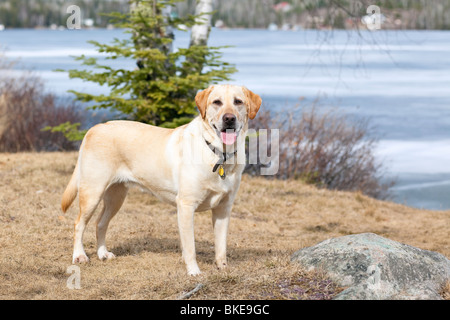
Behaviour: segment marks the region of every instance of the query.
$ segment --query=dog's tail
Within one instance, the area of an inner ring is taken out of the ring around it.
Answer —
[[[61,207],[64,214],[71,205],[75,199],[78,193],[79,168],[80,162],[80,155],[71,178],[63,194],[62,198]]]

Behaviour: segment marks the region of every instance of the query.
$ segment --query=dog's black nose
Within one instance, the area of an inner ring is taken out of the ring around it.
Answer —
[[[223,121],[228,128],[233,128],[235,125],[236,121],[236,117],[235,115],[230,113],[227,113],[223,115]]]

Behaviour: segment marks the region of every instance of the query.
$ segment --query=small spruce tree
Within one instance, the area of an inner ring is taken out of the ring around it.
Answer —
[[[189,122],[197,113],[194,99],[197,91],[213,83],[228,80],[230,75],[237,71],[233,66],[221,60],[221,47],[191,44],[188,48],[181,48],[176,51],[171,50],[174,37],[172,30],[181,25],[191,27],[199,21],[199,17],[191,15],[184,18],[174,17],[167,8],[179,0],[143,0],[139,1],[131,1],[131,11],[126,14],[113,13],[117,27],[124,28],[131,38],[123,40],[115,39],[112,44],[103,44],[90,40],[100,53],[106,53],[106,59],[126,58],[136,61],[136,68],[129,70],[121,68],[116,69],[104,64],[100,64],[96,58],[81,56],[76,58],[90,70],[68,70],[69,78],[76,78],[110,87],[109,94],[91,94],[70,90],[75,94],[78,101],[93,103],[92,109],[106,109],[119,112],[123,119],[138,121],[158,126],[173,128]],[[74,132],[74,124],[63,124],[52,131]]]

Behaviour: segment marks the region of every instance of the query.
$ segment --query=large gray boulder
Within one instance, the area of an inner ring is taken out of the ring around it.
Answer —
[[[438,253],[417,248],[384,238],[372,233],[364,233],[329,239],[314,246],[299,250],[293,254],[290,261],[298,263],[310,270],[323,270],[336,282],[347,289],[340,293],[335,299],[357,299],[361,300],[386,299],[404,299],[437,300],[442,298],[439,294],[439,290],[446,281],[450,279],[450,260]]]

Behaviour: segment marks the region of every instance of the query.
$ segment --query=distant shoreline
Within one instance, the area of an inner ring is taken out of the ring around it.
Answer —
[[[294,30],[290,29],[286,30],[283,29],[271,30],[267,28],[243,28],[245,27],[222,28],[212,27],[212,30],[247,30],[251,31],[258,30],[262,31],[283,32],[290,32],[313,31],[371,31],[364,27],[360,28],[342,28],[344,29],[336,28],[302,28]],[[48,31],[89,31],[102,30],[109,31],[120,30],[123,28],[110,28],[102,27],[88,28],[84,28],[73,30],[67,28],[63,26],[61,26],[55,29],[50,27],[44,28],[45,27],[28,28],[5,28],[0,30],[0,34],[3,32],[18,30],[23,30]],[[384,31],[416,31],[420,32],[433,31],[450,31],[449,29],[407,29],[385,28],[380,28],[382,29],[371,32]]]

